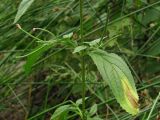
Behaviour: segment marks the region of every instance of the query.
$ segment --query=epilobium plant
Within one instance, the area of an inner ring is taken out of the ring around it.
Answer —
[[[122,108],[132,115],[136,115],[139,111],[138,104],[139,97],[138,96],[133,77],[129,68],[123,59],[119,56],[113,53],[109,53],[96,47],[101,42],[100,39],[94,40],[90,42],[86,42],[84,41],[83,32],[83,23],[82,18],[83,14],[82,7],[82,0],[80,0],[80,30],[81,46],[71,40],[70,35],[67,35],[70,37],[65,36],[64,38],[46,41],[41,40],[33,36],[24,30],[19,26],[19,30],[20,29],[27,34],[35,39],[36,38],[39,43],[41,43],[34,51],[25,56],[29,57],[28,58],[25,67],[25,71],[30,74],[33,65],[41,56],[45,51],[58,44],[61,44],[65,46],[75,48],[73,52],[73,54],[80,53],[82,54],[77,54],[82,57],[82,79],[84,84],[83,85],[83,97],[82,101],[83,111],[81,112],[79,108],[76,104],[72,103],[71,105],[64,105],[57,109],[51,118],[56,119],[61,118],[60,115],[64,115],[66,120],[67,119],[66,114],[68,114],[67,110],[73,111],[77,113],[78,113],[83,120],[87,119],[84,117],[86,112],[85,109],[85,72],[84,57],[85,55],[89,55],[97,67],[103,79],[110,88],[112,91],[116,99]],[[34,0],[23,0],[19,8],[15,20],[16,23]]]
[[[86,45],[78,46],[74,49],[73,54],[80,53],[84,51],[85,51],[85,55],[89,55],[92,59],[96,66],[97,66],[98,70],[102,76],[103,80],[108,84],[112,91],[119,104],[120,104],[123,109],[124,109],[129,113],[133,115],[135,115],[139,112],[138,103],[138,96],[133,77],[130,71],[130,70],[124,60],[119,56],[113,53],[109,53],[94,46],[100,42],[100,40],[99,39],[91,42],[84,42],[90,45]],[[63,43],[64,39],[63,38],[59,41],[52,41],[54,40],[44,41],[43,40],[42,45],[40,45],[30,53],[26,56],[28,57],[27,61],[25,65],[25,69],[26,73],[30,73],[31,71],[32,66],[43,53],[54,45]],[[70,40],[67,38],[65,38],[65,40]],[[72,43],[75,45],[77,44]],[[21,30],[23,29],[21,28],[20,28]]]

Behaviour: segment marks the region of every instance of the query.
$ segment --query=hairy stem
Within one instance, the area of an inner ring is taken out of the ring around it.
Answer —
[[[84,53],[82,53],[82,63],[81,61],[82,68],[82,83],[83,81],[82,88],[82,110],[83,112],[82,111],[83,115],[83,120],[86,120],[85,109],[85,94],[86,90],[85,77],[85,66]],[[84,40],[83,37],[83,0],[79,0],[80,4],[80,38],[83,45]]]

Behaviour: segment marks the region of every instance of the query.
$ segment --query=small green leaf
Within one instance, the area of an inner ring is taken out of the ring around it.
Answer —
[[[79,99],[76,101],[76,105],[79,106],[81,103],[82,105],[82,99],[83,98]],[[89,97],[85,97],[85,100],[89,99],[87,98]]]
[[[24,66],[25,71],[28,75],[30,73],[32,69],[32,65],[42,56],[43,52],[44,52],[50,48],[52,47],[52,45],[44,44],[42,45],[40,45],[33,50],[27,57],[27,60],[25,65]]]
[[[127,65],[123,60],[122,58],[121,58],[117,55],[112,53],[108,53],[104,51],[100,50],[96,50],[89,53],[89,54],[93,60],[97,67],[99,71],[103,78],[109,86],[111,89],[115,97],[123,109],[124,109],[129,113],[133,115],[135,115],[139,112],[138,103],[138,96],[135,85],[134,80],[130,71]]]
[[[89,112],[92,117],[97,111],[97,104],[94,104],[91,108]]]
[[[73,53],[76,53],[81,51],[87,48],[87,46],[81,45],[83,46],[79,46],[74,49]]]
[[[64,37],[62,38],[71,38],[73,36],[73,32],[70,33],[62,36]]]
[[[85,43],[91,45],[89,46],[94,46],[98,44],[98,42],[99,44],[101,39],[97,39],[95,40],[94,40],[90,42],[83,42]]]
[[[19,6],[18,11],[15,18],[14,23],[16,23],[27,10],[34,1],[35,0],[22,0]]]
[[[51,117],[51,119],[49,120],[67,120],[64,118],[67,118],[68,114],[68,112],[72,111],[73,112],[78,113],[76,114],[80,115],[79,110],[78,112],[77,107],[72,104],[68,105],[65,105],[61,106],[55,110],[55,111]]]
[[[56,119],[62,115],[70,109],[71,105],[64,105],[60,107],[56,109],[56,110],[52,116],[51,115],[51,120],[55,120]]]

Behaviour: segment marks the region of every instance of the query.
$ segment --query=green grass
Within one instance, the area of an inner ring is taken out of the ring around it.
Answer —
[[[46,120],[51,117],[57,108],[64,105],[75,105],[76,101],[83,98],[83,108],[81,103],[79,106],[80,110],[85,111],[87,115],[91,115],[90,111],[94,109],[93,105],[97,104],[97,109],[94,114],[90,117],[94,120],[103,120],[107,119],[112,120],[132,120],[136,119],[145,120],[152,120],[157,119],[160,115],[159,111],[160,107],[159,96],[158,96],[160,89],[160,61],[159,31],[160,21],[160,0],[154,0],[149,3],[139,0],[133,3],[128,0],[124,1],[107,2],[106,0],[83,0],[83,6],[81,3],[81,10],[84,10],[80,12],[79,0],[50,0],[46,1],[42,0],[34,1],[17,23],[20,24],[24,31],[17,28],[13,23],[21,0],[12,1],[10,0],[2,0],[0,7],[0,93],[0,120],[17,120],[21,119],[32,120]],[[122,109],[116,101],[109,87],[105,84],[95,66],[89,57],[72,53],[76,45],[81,45],[85,42],[92,41],[96,39],[101,39],[100,48],[106,51],[116,53],[124,59],[128,65],[133,75],[139,95],[140,113],[135,116],[131,116]],[[18,58],[19,56],[23,56],[29,54],[40,44],[40,39],[44,42],[64,39],[62,36],[73,32],[73,36],[69,40],[65,38],[62,44],[57,44],[45,51],[44,52],[33,65],[29,75],[25,74],[24,66],[27,60],[27,57]],[[78,114],[74,112],[69,112],[68,119],[71,120],[79,120],[80,118]],[[33,32],[32,28],[40,28]],[[28,33],[32,35],[31,37]],[[71,40],[72,42],[67,42]]]

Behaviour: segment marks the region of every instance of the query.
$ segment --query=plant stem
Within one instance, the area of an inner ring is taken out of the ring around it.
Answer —
[[[82,63],[81,61],[82,69],[82,110],[83,118],[81,119],[86,120],[85,109],[85,94],[86,90],[85,77],[85,64],[84,55],[84,51],[82,54]],[[80,4],[80,38],[83,45],[84,40],[83,37],[83,0],[79,0]]]

